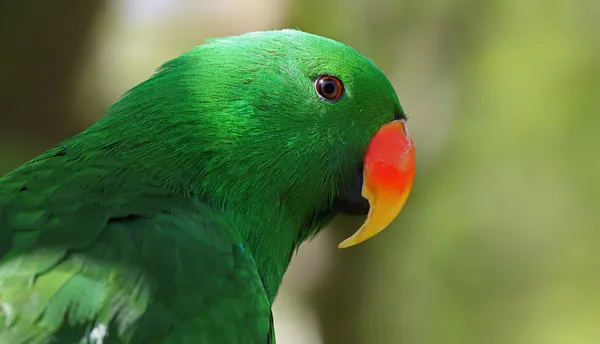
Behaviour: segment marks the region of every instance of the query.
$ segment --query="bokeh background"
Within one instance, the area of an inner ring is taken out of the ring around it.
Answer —
[[[596,138],[600,128],[600,0],[443,0],[433,1],[383,0],[57,0],[0,1],[0,175],[94,123],[123,92],[149,76],[158,65],[212,36],[235,35],[250,31],[291,27],[341,40],[373,59],[391,79],[407,112],[417,150],[418,170],[411,198],[392,228],[355,249],[337,250],[337,243],[356,229],[361,219],[341,218],[314,241],[302,247],[289,270],[274,309],[278,343],[345,344],[359,343],[600,344],[600,139]]]

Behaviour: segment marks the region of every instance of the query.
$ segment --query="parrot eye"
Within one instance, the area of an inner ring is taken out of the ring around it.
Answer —
[[[332,76],[327,75],[321,77],[316,80],[315,84],[315,88],[318,95],[323,99],[330,101],[336,101],[340,99],[344,92],[344,87],[341,81],[337,78]]]

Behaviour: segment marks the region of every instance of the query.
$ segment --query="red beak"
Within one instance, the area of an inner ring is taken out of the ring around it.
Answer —
[[[415,154],[413,141],[409,135],[407,125],[404,120],[396,120],[381,127],[371,140],[364,159],[362,195],[369,201],[370,209],[366,221],[354,235],[339,244],[338,248],[346,248],[362,242],[372,237],[387,227],[397,216],[401,211],[411,191],[415,172]]]

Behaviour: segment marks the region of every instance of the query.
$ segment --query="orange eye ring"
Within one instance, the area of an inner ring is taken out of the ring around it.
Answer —
[[[323,99],[329,101],[337,101],[343,96],[344,92],[344,86],[340,79],[336,77],[328,75],[325,75],[318,78],[315,82],[315,89],[318,95]]]

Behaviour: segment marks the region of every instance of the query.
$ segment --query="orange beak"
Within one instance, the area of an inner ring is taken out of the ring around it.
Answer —
[[[409,135],[407,125],[404,120],[396,120],[381,127],[371,140],[364,160],[362,196],[368,200],[370,208],[366,221],[354,235],[339,244],[338,248],[346,248],[362,242],[372,237],[387,227],[397,216],[401,211],[408,197],[412,187],[415,171],[415,155],[413,142]]]

